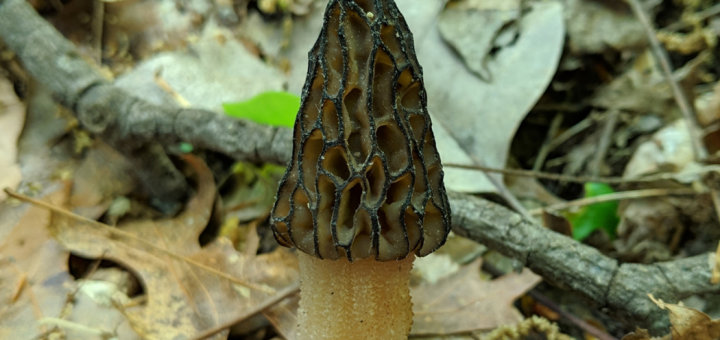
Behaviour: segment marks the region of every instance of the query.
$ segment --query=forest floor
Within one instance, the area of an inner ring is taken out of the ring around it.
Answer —
[[[492,212],[526,221],[528,230],[544,228],[580,254],[592,253],[614,266],[600,288],[578,277],[601,276],[572,256],[554,258],[564,264],[531,260],[547,238],[525,240],[474,234],[469,226],[456,226],[442,249],[415,262],[410,284],[415,310],[411,339],[544,339],[711,340],[720,338],[720,272],[720,175],[720,3],[712,0],[395,0],[413,34],[418,59],[423,68],[428,107],[449,193],[453,206],[474,207],[467,196],[509,209]],[[180,136],[141,156],[127,153],[138,141],[109,133],[83,115],[80,100],[64,98],[48,80],[65,72],[25,58],[30,53],[13,49],[7,31],[18,27],[0,23],[0,190],[0,234],[0,339],[294,339],[299,299],[296,251],[277,246],[268,219],[288,157],[292,128],[307,74],[308,55],[322,27],[326,0],[28,0],[40,17],[62,34],[56,41],[71,41],[81,61],[115,88],[166,111],[201,109],[222,118],[243,119],[274,126],[272,146],[252,140],[233,149],[230,135],[206,132],[194,141]],[[613,297],[612,283],[638,281],[638,287],[649,287],[655,274],[670,285]],[[162,130],[134,115],[135,123],[118,130]],[[0,0],[0,21],[11,17],[16,0]],[[166,166],[176,171],[159,180],[143,170]],[[671,269],[689,263],[682,278],[670,276]],[[468,219],[482,211],[452,213]],[[177,184],[172,195],[156,194]],[[62,84],[82,79],[59,79]]]

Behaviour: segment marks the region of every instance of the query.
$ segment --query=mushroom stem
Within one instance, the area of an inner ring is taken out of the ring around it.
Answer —
[[[299,252],[301,280],[301,298],[300,303],[298,340],[340,340],[384,340],[407,339],[412,323],[412,305],[409,289],[409,276],[415,256],[411,254],[404,259],[396,261],[380,262],[373,259],[363,259],[350,262],[345,258],[334,260],[324,260]]]

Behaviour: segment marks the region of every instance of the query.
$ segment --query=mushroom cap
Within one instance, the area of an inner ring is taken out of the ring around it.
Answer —
[[[450,230],[450,209],[443,182],[443,171],[432,131],[421,67],[417,61],[412,34],[393,0],[331,0],[327,6],[322,31],[309,55],[309,65],[300,108],[294,127],[293,158],[280,184],[271,216],[271,222],[276,240],[282,245],[292,247],[323,259],[337,259],[345,255],[349,260],[371,258],[381,261],[401,259],[412,253],[422,256],[432,253],[444,243]]]

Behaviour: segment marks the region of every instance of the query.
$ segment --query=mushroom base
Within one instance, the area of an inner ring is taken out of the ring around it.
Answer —
[[[299,326],[297,340],[304,340],[356,340],[394,340],[407,339],[412,323],[412,304],[409,289],[409,277],[415,255],[410,255],[405,259],[397,261],[379,262],[372,259],[356,260],[351,263],[345,257],[338,260],[324,260],[299,252],[301,284],[301,297],[298,315]]]

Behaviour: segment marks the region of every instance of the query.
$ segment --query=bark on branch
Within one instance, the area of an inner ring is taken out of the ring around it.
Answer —
[[[292,156],[292,130],[285,128],[276,128],[234,119],[208,111],[193,109],[178,109],[155,106],[133,96],[114,86],[81,57],[75,46],[38,15],[25,0],[0,0],[0,37],[17,55],[31,74],[54,93],[58,101],[73,110],[81,124],[90,131],[97,134],[147,168],[146,182],[158,196],[184,191],[184,181],[179,182],[180,175],[171,165],[159,145],[169,146],[181,141],[228,155],[238,160],[286,164]],[[450,193],[454,232],[474,240],[517,260],[557,286],[574,292],[601,307],[605,307],[631,324],[649,328],[657,332],[666,332],[669,324],[666,312],[659,310],[647,297],[648,292],[671,303],[695,294],[720,293],[720,286],[710,285],[712,253],[671,262],[648,265],[632,264],[618,265],[617,261],[603,255],[597,250],[525,220],[519,215],[495,203],[468,195]]]

